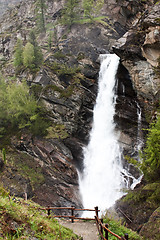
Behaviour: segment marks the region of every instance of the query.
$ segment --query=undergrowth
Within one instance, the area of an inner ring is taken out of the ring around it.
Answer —
[[[103,220],[103,222],[108,224],[108,229],[114,233],[121,237],[125,235],[127,233],[129,237],[129,240],[143,240],[143,238],[137,234],[137,233],[127,228],[123,225],[122,225],[120,221],[112,220],[114,219],[109,218],[106,216]],[[117,238],[110,233],[108,233],[108,239],[113,240],[117,240]]]
[[[75,240],[80,238],[76,235],[71,230],[59,225],[58,221],[51,217],[48,217],[44,210],[39,210],[40,206],[32,201],[24,201],[23,199],[19,198],[10,197],[8,192],[0,185],[0,239],[31,239],[36,238],[34,239],[57,240]]]

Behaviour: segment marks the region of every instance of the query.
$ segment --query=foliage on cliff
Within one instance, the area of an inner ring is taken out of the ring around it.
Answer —
[[[147,138],[146,143],[146,145],[143,151],[143,155],[142,153],[143,160],[141,168],[144,174],[144,177],[150,181],[156,181],[160,180],[160,117],[158,116],[157,120],[151,124]]]
[[[23,47],[23,43],[22,40],[18,39],[15,47],[14,60],[14,65],[16,68],[17,72],[24,68],[28,68],[30,71],[34,72],[38,70],[39,70],[43,60],[43,55],[41,49],[38,45],[37,40],[36,42],[36,37],[33,31],[31,31],[29,35],[29,41]]]
[[[126,227],[119,221],[107,216],[107,213],[103,221],[104,223],[108,224],[108,226],[109,230],[115,233],[119,236],[123,236],[127,233],[129,237],[130,240],[142,240],[143,238],[135,232],[130,229],[129,229]],[[110,240],[114,240],[115,238],[112,234],[108,233],[109,234],[108,236]]]
[[[43,120],[44,118],[42,109],[38,106],[37,102],[34,97],[30,92],[29,88],[25,81],[21,83],[11,82],[5,82],[1,76],[0,83],[0,103],[1,111],[0,116],[1,120],[0,125],[0,137],[2,137],[7,134],[9,130],[11,131],[18,128],[19,129],[24,129],[24,128],[32,130],[35,134],[39,134],[40,133],[44,134],[46,127],[48,127],[48,124]]]
[[[81,239],[70,230],[58,224],[57,220],[51,217],[47,217],[46,211],[39,210],[40,206],[36,204],[31,201],[25,201],[20,198],[16,198],[9,196],[9,194],[1,185],[0,190],[0,239],[28,239],[32,238],[49,240],[50,239],[56,240],[60,239],[67,240],[72,240]]]

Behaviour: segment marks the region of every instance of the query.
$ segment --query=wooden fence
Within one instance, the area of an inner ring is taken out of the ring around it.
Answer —
[[[70,218],[73,224],[74,220],[74,219],[87,220],[94,220],[96,221],[96,225],[100,236],[102,240],[109,240],[109,238],[108,233],[109,233],[117,238],[117,239],[122,240],[129,240],[128,235],[126,232],[125,236],[121,236],[121,237],[114,233],[108,229],[108,224],[103,225],[103,219],[99,219],[98,214],[100,210],[98,210],[98,207],[95,207],[95,209],[78,209],[72,206],[73,207],[48,207],[42,210],[47,210],[47,213],[49,217],[51,214],[51,210],[69,210],[71,211],[71,215],[67,216],[68,215],[53,215],[54,217],[65,218]],[[96,214],[95,218],[85,218],[77,217],[73,214],[75,214],[75,211],[95,211],[95,215]]]
[[[109,238],[108,233],[109,233],[117,238],[117,239],[122,240],[126,240],[130,239],[128,238],[128,234],[126,232],[125,236],[121,236],[121,237],[109,230],[108,227],[110,225],[106,224],[104,226],[103,221],[103,219],[99,219],[98,214],[98,207],[95,207],[96,216],[95,217],[97,228],[100,236],[102,240],[109,240]]]
[[[71,207],[49,207],[49,206],[46,208],[42,210],[45,210],[46,209],[48,213],[48,217],[51,213],[51,210],[71,210],[71,215],[53,215],[53,217],[64,218],[70,218],[73,224],[74,220],[74,219],[85,220],[96,220],[93,218],[87,218],[77,217],[73,214],[75,214],[75,211],[95,211],[95,209],[78,209],[73,206]],[[99,213],[99,210],[98,211]]]

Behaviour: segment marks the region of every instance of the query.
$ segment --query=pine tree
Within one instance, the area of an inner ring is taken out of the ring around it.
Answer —
[[[93,14],[96,14],[97,15],[102,7],[103,7],[104,1],[105,0],[83,0],[82,4],[84,12],[84,16],[86,17],[93,18]]]
[[[23,53],[23,65],[27,68],[31,69],[35,68],[35,59],[34,50],[34,46],[29,42],[25,45]]]
[[[34,49],[34,64],[37,69],[42,63],[43,59],[43,55],[41,50],[39,46],[38,45],[37,40],[36,42],[36,37],[33,31],[31,31],[29,37],[29,42],[33,45]]]
[[[29,87],[28,87],[26,82],[24,80],[22,83],[18,84],[14,83],[10,83],[7,87],[7,109],[9,120],[14,124],[18,124],[19,129],[20,128],[23,128],[31,125],[31,118],[36,118],[37,103],[33,96],[29,92]]]
[[[5,81],[1,75],[0,78],[0,110],[1,108],[0,115],[0,121],[1,119],[0,123],[1,122],[5,119],[7,118],[7,111],[6,113],[7,105],[7,92],[6,88],[7,90],[7,85]]]
[[[78,13],[78,9],[77,9],[79,1],[77,0],[66,0],[65,9],[64,7],[63,15],[61,19],[61,21],[64,25],[65,24],[69,26],[70,29],[72,25],[76,20],[77,20],[79,15]]]
[[[46,7],[45,0],[37,0],[36,3],[36,10],[37,14],[36,12],[37,22],[37,28],[39,32],[46,32],[45,21],[45,13]]]
[[[84,15],[85,17],[89,17],[92,18],[92,10],[94,2],[94,0],[83,0],[82,4],[83,6],[84,11]]]
[[[32,134],[37,135],[44,135],[48,132],[46,130],[49,126],[49,122],[46,116],[46,114],[45,110],[38,105],[36,100],[33,94],[31,93],[29,88],[25,80],[22,81],[22,83],[12,82],[5,82],[5,81],[1,76],[0,81],[0,110],[1,108],[0,115],[0,138],[4,136],[8,130],[16,127],[17,130],[20,129],[26,128],[31,131]]]
[[[21,39],[17,39],[17,42],[15,47],[14,60],[14,66],[18,69],[23,66],[23,48],[22,41]]]
[[[48,38],[48,47],[50,51],[52,47],[53,37],[53,33],[50,31]]]
[[[141,169],[142,169],[145,178],[150,181],[160,179],[160,117],[159,115],[156,122],[151,124],[147,137],[146,145],[143,151],[142,158],[143,160]]]

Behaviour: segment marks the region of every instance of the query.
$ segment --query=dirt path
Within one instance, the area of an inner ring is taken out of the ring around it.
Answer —
[[[77,221],[73,223],[70,222],[72,221],[60,220],[59,219],[60,224],[64,226],[73,230],[73,232],[79,236],[83,237],[83,240],[97,240],[99,239],[98,235],[98,231],[96,225],[96,223],[95,222],[85,221],[86,222],[82,221]]]

